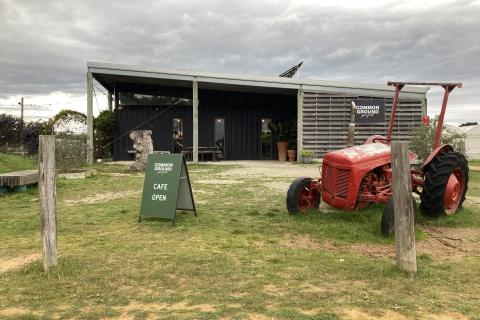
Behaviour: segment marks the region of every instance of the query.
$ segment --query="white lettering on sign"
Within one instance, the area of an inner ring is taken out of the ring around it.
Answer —
[[[372,117],[380,113],[380,106],[378,105],[358,105],[353,101],[352,100],[352,105],[354,109],[355,109],[357,114],[361,116],[361,118],[367,118]]]
[[[166,197],[167,199],[166,195],[156,194],[152,194],[152,200],[155,201],[166,201]]]
[[[154,171],[158,174],[163,174],[161,175],[171,172],[173,169],[173,163],[155,163],[154,166]]]
[[[153,185],[153,189],[156,190],[167,190],[168,185],[166,184],[160,184],[156,183]]]

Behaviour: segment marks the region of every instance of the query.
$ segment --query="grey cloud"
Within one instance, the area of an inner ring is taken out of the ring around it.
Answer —
[[[451,101],[457,108],[462,105],[479,106],[476,97],[480,83],[480,2],[463,0],[427,8],[405,7],[403,2],[392,2],[370,8],[350,8],[303,1],[156,1],[151,0],[98,2],[100,1],[16,1],[0,0],[0,42],[2,46],[0,57],[0,94],[46,93],[57,90],[73,93],[84,93],[86,61],[91,60],[171,68],[268,75],[276,75],[302,60],[306,61],[300,76],[327,79],[383,83],[389,80],[456,80],[465,82],[465,88],[453,93]],[[442,95],[433,91],[430,100],[434,111]],[[470,119],[473,108],[467,113],[460,112],[448,117]]]

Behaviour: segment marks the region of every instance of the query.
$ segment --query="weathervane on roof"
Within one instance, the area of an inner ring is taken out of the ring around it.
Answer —
[[[300,63],[296,65],[284,72],[279,75],[279,77],[281,77],[292,78],[297,72],[299,68],[300,68],[304,61],[301,61]]]

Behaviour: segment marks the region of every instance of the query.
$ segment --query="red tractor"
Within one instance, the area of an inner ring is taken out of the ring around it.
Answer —
[[[420,208],[423,214],[433,217],[452,214],[460,209],[465,198],[468,182],[468,163],[464,155],[455,151],[451,145],[440,146],[440,140],[449,93],[456,87],[461,88],[462,83],[387,82],[394,87],[395,92],[387,137],[376,135],[368,138],[363,145],[355,146],[327,153],[323,159],[320,178],[301,177],[294,180],[288,189],[286,201],[287,207],[290,214],[305,213],[308,209],[318,208],[321,199],[334,208],[352,210],[365,207],[370,204],[388,203],[384,210],[382,221],[382,234],[390,234],[393,229],[393,212],[391,150],[390,146],[400,90],[406,85],[441,85],[445,91],[432,152],[417,171],[412,167],[411,171],[412,191],[420,196],[421,201]],[[409,159],[413,162],[418,156],[410,151]],[[412,195],[412,200],[416,209],[416,203]]]

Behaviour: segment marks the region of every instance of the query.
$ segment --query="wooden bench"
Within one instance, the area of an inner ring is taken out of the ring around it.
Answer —
[[[23,170],[25,171],[12,172],[8,173],[0,174],[0,193],[5,193],[9,189],[13,188],[16,192],[22,192],[26,191],[26,186],[30,184],[38,183],[38,170]]]

